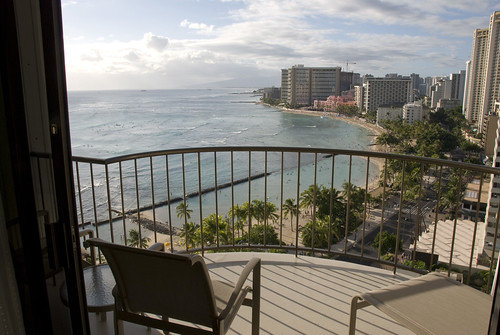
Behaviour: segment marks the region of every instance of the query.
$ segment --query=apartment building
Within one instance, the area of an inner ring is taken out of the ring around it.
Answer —
[[[486,224],[486,236],[485,251],[491,253],[494,249],[496,253],[500,248],[500,232],[497,232],[496,244],[494,247],[495,235],[495,227],[496,223],[500,218],[498,217],[499,213],[498,209],[500,204],[500,176],[492,176],[490,181],[489,190],[489,194],[485,220]],[[496,129],[496,139],[493,154],[492,165],[495,167],[500,167],[500,119],[497,117],[493,117],[489,123],[489,127],[497,128]],[[496,102],[494,105],[494,110],[493,115],[498,115],[500,111],[500,102]],[[496,127],[492,124],[492,120],[496,120],[497,124]]]
[[[402,116],[403,120],[410,124],[412,124],[417,121],[423,121],[423,108],[422,104],[419,100],[418,102],[408,103],[403,106],[402,112]]]
[[[431,91],[431,103],[430,107],[434,109],[436,109],[438,103],[440,99],[444,99],[452,97],[451,96],[451,86],[450,82],[448,78],[442,78],[436,83],[432,86]]]
[[[262,89],[263,98],[266,99],[280,99],[281,93],[281,92],[280,88],[274,87],[267,87]]]
[[[462,100],[458,99],[445,98],[441,98],[438,102],[436,108],[437,109],[452,110],[458,107],[462,106]]]
[[[287,69],[282,69],[281,99],[291,104],[312,106],[314,100],[325,100],[332,95],[340,95],[341,81],[341,67],[308,67],[300,64]]]
[[[464,98],[465,81],[466,75],[466,70],[462,70],[458,72],[460,73],[454,73],[450,74],[451,88],[451,95],[450,99],[457,99],[461,101],[459,102],[462,102]]]
[[[482,131],[484,117],[493,110],[494,104],[500,97],[500,41],[499,37],[500,23],[500,11],[496,11],[491,15],[489,28],[475,30],[473,40],[473,44],[470,71],[467,75],[467,103],[464,114],[469,122],[477,125],[479,131]]]
[[[385,120],[399,120],[402,118],[403,110],[403,105],[401,104],[387,104],[385,105],[380,105],[378,109],[377,108],[377,113],[376,124],[380,126],[382,126]]]
[[[356,90],[357,95],[356,100],[362,102],[359,109],[364,109],[367,111],[376,111],[381,105],[394,104],[405,104],[413,100],[412,87],[412,82],[410,78],[393,78],[387,77],[385,78],[367,78],[362,90],[360,89]]]

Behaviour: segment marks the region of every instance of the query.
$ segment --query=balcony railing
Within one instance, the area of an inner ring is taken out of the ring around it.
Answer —
[[[73,156],[77,207],[80,227],[95,229],[95,236],[117,243],[144,246],[149,243],[165,242],[172,252],[198,252],[256,250],[312,255],[344,259],[395,269],[401,268],[422,272],[443,268],[450,274],[454,272],[463,273],[468,284],[479,270],[488,276],[483,288],[487,290],[491,285],[497,254],[484,252],[485,244],[497,245],[498,214],[493,237],[486,235],[486,228],[477,211],[473,221],[461,219],[461,204],[466,185],[473,179],[479,179],[479,195],[492,176],[500,173],[496,168],[438,159],[377,152],[310,148],[268,147],[212,147],[148,152],[104,159]],[[481,199],[477,199],[478,210]]]

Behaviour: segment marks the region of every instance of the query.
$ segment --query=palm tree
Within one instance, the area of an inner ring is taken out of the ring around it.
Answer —
[[[183,201],[177,206],[176,207],[176,214],[179,219],[185,218],[189,220],[191,217],[192,210],[188,208],[188,204]]]
[[[304,190],[301,194],[300,207],[304,208],[308,208],[313,206],[315,203],[315,199],[317,196],[318,187],[315,185],[310,185],[308,189]]]
[[[330,215],[331,212],[334,215],[342,215],[343,211],[342,196],[340,191],[338,191],[334,188],[328,188],[323,186],[319,191],[317,196],[316,203],[317,208],[316,211],[316,216],[319,218],[323,218]],[[330,205],[332,202],[332,207],[330,210]]]
[[[134,247],[148,248],[148,243],[149,243],[151,239],[147,237],[142,237],[140,240],[139,236],[139,232],[135,229],[131,229],[129,232],[129,237],[127,240],[127,245]]]
[[[199,225],[198,225],[193,222],[187,222],[182,226],[180,234],[181,239],[183,240],[188,249],[191,248],[195,248],[200,242],[200,238]]]
[[[310,221],[302,228],[301,235],[304,246],[308,247],[312,247],[312,241],[314,235],[314,247],[319,248],[326,249],[328,246],[329,234],[329,230],[328,226],[329,224],[327,220],[319,220],[315,222],[314,231],[313,235],[313,221]]]
[[[229,210],[228,215],[228,217],[232,220],[234,217],[234,227],[238,232],[238,237],[240,237],[243,233],[244,224],[247,217],[247,211],[241,206],[237,204],[237,205],[233,206],[233,208]],[[241,234],[240,236],[240,232],[241,230]]]
[[[291,230],[293,233],[293,218],[294,216],[298,216],[299,213],[297,205],[295,199],[288,198],[283,205],[283,209],[285,217],[289,215],[290,214]]]
[[[217,232],[219,239],[219,244],[224,245],[230,244],[232,236],[229,223],[227,219],[222,216],[217,216],[216,214],[212,214],[207,217],[203,219],[202,226],[203,224],[203,243],[209,245],[213,244],[217,244]]]
[[[251,208],[252,217],[256,219],[259,224],[263,222],[264,222],[266,214],[266,203],[260,200],[256,199],[251,202],[250,208]]]
[[[358,213],[361,213],[364,208],[365,192],[365,190],[351,183],[346,182],[343,184],[344,196],[347,201],[347,195],[349,194],[351,206],[351,209]]]
[[[268,202],[266,203],[266,207],[264,219],[266,221],[270,220],[275,221],[278,219],[279,215],[277,214],[278,208],[274,203]]]

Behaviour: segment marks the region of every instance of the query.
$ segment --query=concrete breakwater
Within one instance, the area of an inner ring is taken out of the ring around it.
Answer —
[[[233,181],[210,187],[204,189],[200,192],[196,191],[186,194],[186,199],[193,198],[201,195],[230,187],[235,185],[262,178],[271,174],[270,172],[266,173],[261,173],[248,177],[243,178]],[[137,213],[140,212],[150,210],[154,207],[156,208],[183,201],[183,197],[179,196],[173,198],[158,202],[153,205],[153,204],[142,206],[138,209],[137,208],[124,211],[124,216],[132,216],[133,221],[135,217],[135,222],[137,222]],[[147,228],[153,230],[154,222],[151,220],[140,217],[141,225]],[[158,229],[167,229],[167,233],[169,233],[168,223],[158,221],[157,219],[156,224],[157,231],[163,233]],[[122,219],[122,212],[115,209],[110,210],[117,215],[113,220],[114,222]],[[99,225],[108,224],[110,220],[104,220],[96,222]],[[173,228],[173,229],[175,233],[175,228]]]

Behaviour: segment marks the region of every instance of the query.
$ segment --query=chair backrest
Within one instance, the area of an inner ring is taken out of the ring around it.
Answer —
[[[89,244],[99,247],[106,259],[114,275],[123,308],[132,312],[146,312],[204,325],[211,327],[218,315],[212,286],[208,271],[202,257],[198,255],[190,255],[174,254],[157,251],[147,250],[115,244],[96,239],[88,239]]]

